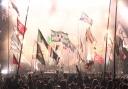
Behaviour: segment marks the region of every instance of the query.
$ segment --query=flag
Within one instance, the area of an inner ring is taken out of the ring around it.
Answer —
[[[12,41],[18,44],[16,45],[20,45],[21,43],[21,42],[17,34],[14,32],[11,37],[11,41]]]
[[[104,58],[99,54],[95,52],[94,57],[94,59],[97,63],[102,64],[104,63]]]
[[[49,46],[47,42],[42,34],[40,30],[38,30],[38,36],[37,41],[39,42],[43,42],[45,45],[48,50],[48,46]]]
[[[26,31],[26,28],[17,17],[17,28],[20,34],[24,35]]]
[[[92,25],[93,21],[92,20],[86,13],[82,13],[80,19],[81,21],[85,21],[84,22],[89,24]]]
[[[59,57],[57,53],[56,52],[54,52],[58,49],[59,45],[57,45],[55,51],[54,50],[53,49],[49,44],[48,48],[49,54],[50,52],[50,57],[53,58],[56,62],[57,65],[59,62],[60,57]]]
[[[50,54],[50,57],[54,59],[57,63],[58,64],[60,57],[58,55],[53,49],[47,42],[42,34],[40,30],[38,30],[38,40],[37,38],[38,42],[42,42],[46,45],[45,46],[48,50]]]
[[[57,42],[67,42],[69,40],[68,35],[68,34],[61,31],[57,31],[51,30],[51,35],[52,41]]]
[[[41,64],[45,65],[45,62],[44,57],[41,50],[40,46],[37,42],[37,50],[36,57],[41,63]]]
[[[70,48],[72,52],[73,51],[75,50],[75,47],[71,42],[68,37],[68,34],[61,31],[55,31],[51,30],[51,35],[52,41],[57,42],[62,42],[65,46],[66,47]]]
[[[21,47],[21,43],[19,38],[17,34],[15,33],[13,33],[11,37],[11,46],[10,44],[11,50],[13,50],[15,52],[20,52]]]
[[[88,42],[89,40],[91,44],[92,43],[96,40],[95,39],[92,34],[90,28],[91,27],[89,27],[86,32],[86,39]]]
[[[11,47],[11,51],[12,50],[16,52],[20,52],[21,45],[17,45],[17,43],[13,41],[11,43],[10,49]]]
[[[19,63],[16,58],[14,54],[13,55],[13,64],[19,65]]]
[[[80,61],[84,62],[86,61],[82,59],[79,52],[77,50],[77,57],[79,60]]]
[[[17,13],[19,16],[19,11],[15,3],[11,0],[11,3],[12,7]]]
[[[59,62],[60,57],[58,55],[51,47],[50,57],[54,59],[56,62],[57,65]]]
[[[48,44],[51,44],[52,42],[52,38],[48,36],[47,40]]]

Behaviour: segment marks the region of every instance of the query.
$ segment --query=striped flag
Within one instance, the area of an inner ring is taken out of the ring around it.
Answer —
[[[53,49],[47,42],[42,34],[40,30],[38,30],[38,40],[37,38],[38,42],[43,42],[45,46],[48,50],[50,54],[50,58],[51,56],[57,63],[57,65],[60,58],[58,55]]]
[[[19,45],[20,43],[21,45],[21,42],[17,34],[14,32],[11,37],[11,40]]]
[[[86,32],[86,39],[88,42],[89,40],[91,44],[92,43],[96,40],[95,39],[91,32],[90,27],[89,27]]]
[[[17,34],[14,32],[11,37],[11,45],[10,46],[12,51],[14,52],[18,52],[19,54],[21,47],[21,42]]]

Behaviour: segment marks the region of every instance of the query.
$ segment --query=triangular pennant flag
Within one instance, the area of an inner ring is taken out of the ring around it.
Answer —
[[[40,46],[37,42],[37,50],[36,57],[41,63],[41,64],[45,65],[45,62],[44,57],[41,50]]]
[[[24,35],[26,31],[26,28],[17,17],[17,28],[20,34]]]
[[[19,65],[19,64],[14,54],[13,55],[13,62],[12,60],[13,64]]]

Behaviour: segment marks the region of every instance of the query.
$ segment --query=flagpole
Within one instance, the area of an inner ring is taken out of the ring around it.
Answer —
[[[10,61],[9,63],[10,59],[9,61],[9,54],[10,56],[9,51],[9,27],[10,25],[9,20],[10,22],[9,17],[9,0],[8,3],[8,75],[9,73],[9,65]]]
[[[34,57],[33,58],[34,54],[33,56],[34,52],[34,44],[33,46],[33,50],[32,55],[31,66],[31,71],[33,71],[34,67],[34,61],[33,63]]]
[[[116,0],[116,4],[115,15],[115,21],[114,34],[114,55],[113,68],[113,74],[114,86],[115,88],[115,84],[116,72],[116,63],[115,65],[116,59],[116,48],[115,50],[116,46],[116,37],[117,25],[117,8],[118,0]]]
[[[77,52],[78,50],[77,55],[78,56],[79,51],[80,47],[80,43],[79,45],[80,40],[79,29],[77,30],[78,36],[78,47]],[[78,63],[80,67],[80,72],[81,70],[81,66],[80,61],[80,57],[77,58],[79,58],[79,62]]]
[[[17,75],[19,75],[19,71],[21,60],[21,56],[23,48],[23,43],[22,41],[21,47],[19,59],[19,64],[17,70]],[[25,25],[24,29],[26,29],[26,27],[28,15],[29,8],[30,0],[29,0],[28,7],[27,6],[27,11],[25,19]],[[23,40],[24,38],[24,33],[23,35]]]
[[[107,23],[107,32],[105,40],[106,41],[105,48],[105,57],[104,70],[104,74],[103,77],[105,81],[106,69],[106,62],[107,56],[107,52],[108,44],[107,46],[108,42],[108,31],[110,18],[111,5],[111,0],[110,0],[109,5],[109,10]]]

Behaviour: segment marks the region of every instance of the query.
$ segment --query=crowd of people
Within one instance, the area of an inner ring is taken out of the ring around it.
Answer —
[[[127,76],[123,77],[118,77],[113,81],[112,77],[110,76],[108,76],[104,78],[102,76],[96,75],[91,75],[76,73],[78,74],[60,74],[56,73],[54,74],[47,74],[40,72],[42,73],[22,74],[24,75],[13,76],[15,75],[9,76],[1,76],[0,79],[0,89],[128,89],[128,80]]]

